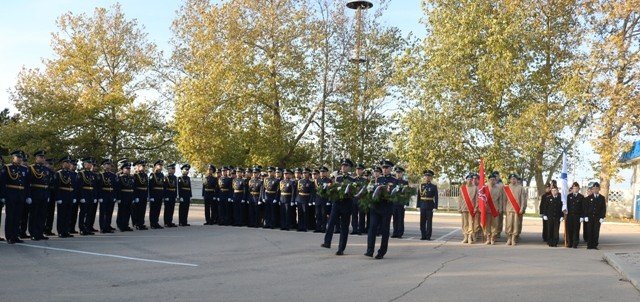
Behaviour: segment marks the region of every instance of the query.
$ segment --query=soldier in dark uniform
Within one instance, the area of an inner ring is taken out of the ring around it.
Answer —
[[[574,182],[571,187],[572,191],[567,197],[567,209],[566,232],[567,247],[577,248],[579,243],[580,224],[583,220],[582,215],[583,206],[583,202],[584,196],[579,193],[580,187],[578,183]]]
[[[168,174],[165,178],[165,186],[164,207],[165,209],[163,214],[164,222],[164,226],[170,228],[178,226],[173,223],[173,218],[175,209],[175,205],[177,197],[177,191],[178,181],[175,175],[175,168],[176,164],[172,163],[167,166]]]
[[[295,194],[295,181],[291,177],[293,172],[289,169],[284,169],[284,178],[280,182],[279,186],[280,196],[280,226],[281,230],[289,231],[291,229],[292,225],[291,217],[289,213],[291,206],[293,202],[293,197]]]
[[[315,184],[310,178],[311,169],[305,168],[303,171],[303,178],[297,181],[297,193],[295,198],[297,206],[298,222],[297,230],[303,232],[307,232],[310,222],[310,218],[307,214],[307,210],[311,207],[312,199],[315,194]]]
[[[396,202],[393,206],[393,216],[392,214],[393,222],[393,233],[391,238],[402,238],[404,231],[405,209],[405,205]],[[395,178],[397,179],[397,184],[406,186],[409,183],[404,179],[404,175],[405,169],[397,165],[394,170],[396,174]]]
[[[549,182],[545,184],[545,192],[541,197],[541,199],[539,209],[540,215],[542,219],[544,215],[543,212],[547,205],[546,203],[550,200],[547,196],[551,194],[551,183]],[[548,242],[548,220],[543,219],[542,222],[542,237],[544,242]]]
[[[119,186],[119,177],[112,171],[113,167],[113,162],[109,159],[104,159],[101,164],[103,168],[103,172],[98,174],[98,201],[100,208],[99,220],[100,230],[101,233],[113,233],[115,229],[111,225],[115,205]]]
[[[34,153],[35,163],[29,166],[29,172],[27,180],[30,186],[31,202],[27,204],[29,208],[28,227],[31,240],[37,241],[40,240],[48,240],[48,237],[44,236],[44,232],[47,208],[49,202],[50,192],[50,185],[52,177],[52,173],[45,165],[45,151],[41,150]]]
[[[600,228],[602,223],[605,221],[606,213],[606,202],[605,197],[599,194],[600,188],[600,184],[596,181],[592,187],[592,194],[588,195],[583,201],[583,213],[584,217],[583,219],[586,225],[587,239],[588,237],[587,249],[598,249]]]
[[[76,190],[79,192],[78,196],[80,204],[80,209],[78,223],[81,235],[94,235],[93,228],[90,224],[90,213],[94,202],[97,203],[97,176],[93,171],[93,167],[95,163],[94,159],[90,157],[82,158],[83,164],[83,170],[78,173],[78,178]]]
[[[279,181],[275,177],[275,168],[270,166],[271,167],[267,167],[268,177],[264,179],[263,184],[264,197],[265,209],[265,223],[264,228],[268,228],[273,229],[276,225],[276,212],[275,214],[276,208],[277,196],[279,185]]]
[[[78,180],[78,176],[77,167],[78,159],[74,158],[71,158],[70,167],[69,171],[70,173],[72,183],[74,187],[74,196],[72,200],[70,220],[69,221],[69,229],[70,234],[76,234],[80,233],[76,230],[76,225],[78,220],[80,204],[79,201],[79,190],[76,189]]]
[[[243,208],[247,192],[247,188],[245,185],[245,180],[243,176],[243,169],[240,167],[236,167],[236,178],[233,179],[233,201],[234,199],[233,208],[234,226],[244,226],[243,213]]]
[[[325,233],[324,242],[321,246],[325,248],[330,248],[335,224],[340,224],[340,236],[338,250],[335,255],[344,255],[344,251],[346,247],[349,231],[349,221],[351,217],[352,207],[352,202],[353,188],[349,195],[345,194],[345,197],[339,200],[335,200],[333,203],[326,232]],[[340,173],[335,180],[334,186],[338,186],[339,190],[346,193],[347,187],[351,188],[350,183],[354,182],[350,174],[350,170],[353,166],[353,162],[347,158],[341,159],[341,169]]]
[[[6,215],[5,222],[5,236],[8,244],[20,243],[24,242],[19,237],[20,220],[26,203],[31,201],[29,183],[28,184],[29,173],[29,169],[22,164],[25,157],[24,151],[18,150],[11,153],[12,157],[12,163],[5,165],[0,173],[0,187],[4,193],[6,207],[5,211]]]
[[[242,205],[242,218],[243,224],[244,226],[248,226],[249,217],[249,208],[251,201],[252,198],[249,189],[249,181],[251,180],[253,173],[253,169],[249,167],[245,168],[243,177],[245,190],[244,202]]]
[[[133,163],[135,167],[134,180],[135,184],[134,191],[134,197],[132,205],[132,223],[137,230],[147,230],[145,223],[145,217],[147,204],[147,200],[149,195],[148,189],[149,183],[149,179],[146,173],[146,160],[139,160]]]
[[[556,186],[552,186],[551,190],[551,194],[545,195],[545,200],[544,207],[542,210],[543,220],[546,221],[547,227],[547,242],[550,247],[557,247],[559,239],[559,227],[564,218],[562,211],[562,202],[560,194],[558,194],[558,189]]]
[[[55,200],[51,197],[53,194],[53,188],[52,184],[53,180],[53,176],[55,173],[54,167],[55,159],[53,158],[47,158],[45,162],[45,167],[48,169],[51,176],[50,179],[51,183],[49,185],[49,200],[47,203],[45,210],[45,217],[44,230],[43,234],[46,236],[55,236],[55,233],[53,233],[53,222],[55,218],[55,209],[56,205]]]
[[[154,163],[154,170],[149,176],[149,204],[150,208],[149,213],[149,217],[150,225],[151,229],[164,229],[159,223],[159,218],[162,207],[163,200],[165,195],[165,179],[164,175],[162,171],[164,164],[164,160],[159,160]]]
[[[260,176],[261,171],[258,167],[254,167],[252,171],[252,177],[247,184],[249,193],[249,202],[247,226],[255,228],[260,227],[259,210],[259,206],[261,203],[261,194],[263,182]]]
[[[88,223],[87,223],[90,227],[90,231],[94,233],[98,232],[98,230],[94,228],[95,223],[97,214],[98,206],[98,198],[97,200],[99,189],[96,185],[95,190],[95,195],[96,197],[95,202],[87,204],[89,211],[88,209],[87,219]],[[95,158],[92,158],[93,164],[92,171],[96,177],[96,181],[99,173],[97,162]]]
[[[282,220],[281,215],[281,198],[280,183],[283,178],[283,169],[277,167],[275,172],[276,190],[276,194],[272,206],[273,206],[272,211],[272,217],[274,228],[279,228],[282,226],[281,221]]]
[[[260,182],[261,180],[260,188],[260,192],[257,209],[258,213],[257,212],[258,218],[258,226],[260,227],[264,227],[266,223],[266,208],[267,206],[265,202],[266,198],[266,193],[264,189],[264,184],[268,177],[268,173],[265,171],[261,171],[260,174]]]
[[[420,220],[421,240],[431,240],[432,230],[432,225],[433,213],[438,209],[438,193],[437,186],[431,182],[434,175],[434,172],[430,170],[426,170],[423,172],[424,176],[424,181],[419,188],[419,195],[418,206],[420,209]]]
[[[374,203],[370,211],[371,224],[368,232],[367,249],[365,256],[372,257],[374,252],[377,230],[380,229],[381,235],[381,244],[375,259],[382,259],[387,252],[389,236],[390,222],[393,209],[393,203],[389,200],[385,198],[381,198],[380,202]],[[386,190],[388,194],[395,188],[397,180],[391,175],[391,167],[395,165],[387,160],[382,160],[380,164],[383,172],[381,176],[376,178],[374,185],[374,195],[376,194],[376,190]]]
[[[121,171],[118,176],[119,182],[119,188],[117,192],[118,211],[117,214],[116,223],[118,228],[121,232],[134,231],[129,225],[129,221],[132,216],[132,205],[134,198],[135,185],[135,180],[131,173],[131,164],[127,161],[121,161],[119,167]]]
[[[366,213],[360,209],[359,204],[359,198],[354,197],[352,201],[352,215],[351,219],[352,231],[351,235],[360,235],[364,230],[365,221]],[[366,186],[367,181],[364,176],[365,166],[361,163],[355,165],[355,169],[356,167],[354,178],[353,176],[353,181],[358,183],[362,186]]]
[[[316,225],[315,233],[322,233],[326,232],[327,228],[327,210],[329,205],[329,201],[326,198],[316,195],[315,203]],[[328,168],[324,166],[319,168],[320,176],[316,182],[316,190],[318,191],[325,190],[333,183],[332,179],[327,176]]]
[[[215,208],[220,205],[220,203],[216,204],[215,197],[216,199],[216,193],[218,190],[218,179],[214,174],[216,171],[216,167],[212,165],[208,165],[208,169],[206,174],[203,180],[203,185],[202,194],[204,201],[205,221],[204,225],[212,225],[220,220],[220,224],[223,224],[224,216],[222,215],[219,217],[215,214],[220,213],[224,213],[224,210],[220,208]]]
[[[73,205],[75,186],[70,169],[72,165],[71,164],[72,158],[69,156],[65,156],[60,159],[60,161],[63,167],[52,176],[52,185],[51,198],[57,206],[57,219],[56,228],[58,233],[58,237],[63,238],[69,238],[74,236],[70,234],[70,216],[72,212],[71,206]]]
[[[289,211],[290,219],[292,228],[297,229],[298,227],[298,216],[297,212],[298,208],[296,196],[292,196],[292,200]],[[304,168],[298,167],[294,169],[293,174],[293,184],[297,191],[297,185],[299,180],[302,179],[303,169]]]
[[[315,205],[317,198],[317,187],[315,187],[316,183],[319,178],[319,169],[312,169],[311,175],[311,179],[310,179],[314,186],[314,194],[310,197],[310,202],[307,208],[307,217],[308,215],[307,222],[308,222],[307,229],[310,230],[314,230],[314,233],[317,228],[316,223],[316,216],[315,212],[316,208]]]
[[[182,175],[178,178],[178,182],[179,210],[179,226],[191,226],[188,222],[188,217],[190,202],[192,195],[192,190],[190,178],[188,175],[190,170],[191,166],[187,164],[181,166]]]
[[[233,188],[233,180],[230,176],[229,171],[229,167],[223,166],[221,170],[222,173],[220,178],[218,179],[219,195],[218,205],[219,223],[221,225],[228,225],[232,224],[233,217],[228,215],[229,209],[233,205],[228,201],[232,200]]]

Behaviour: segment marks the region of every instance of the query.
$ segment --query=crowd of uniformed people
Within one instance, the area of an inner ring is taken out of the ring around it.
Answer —
[[[57,237],[70,238],[77,234],[88,236],[97,233],[112,233],[117,229],[123,232],[146,229],[147,206],[149,227],[155,229],[189,226],[188,217],[192,194],[191,180],[189,176],[190,164],[179,166],[180,173],[176,174],[176,164],[166,164],[161,160],[153,162],[152,172],[148,175],[148,163],[144,160],[130,161],[105,159],[98,162],[92,157],[77,159],[65,156],[57,160],[60,169],[54,171],[55,160],[47,159],[45,150],[33,153],[34,163],[28,165],[24,151],[17,150],[11,153],[11,163],[6,164],[0,172],[0,208],[5,207],[5,233],[7,244],[22,243],[22,239],[45,240],[54,235],[53,224],[55,215]],[[333,233],[340,233],[337,255],[344,255],[351,224],[351,234],[368,234],[366,256],[373,257],[376,237],[381,235],[381,243],[375,258],[382,259],[387,251],[389,237],[403,238],[405,205],[392,202],[386,196],[366,209],[360,205],[358,195],[347,195],[332,201],[318,192],[342,183],[358,183],[369,191],[385,190],[392,193],[397,186],[408,185],[404,175],[404,169],[385,159],[369,169],[344,157],[339,171],[331,173],[327,167],[286,169],[256,166],[244,169],[239,167],[209,165],[203,180],[202,195],[204,199],[205,225],[225,225],[325,233],[322,247],[331,248]],[[495,182],[499,175],[491,174],[488,184],[490,193],[487,200],[477,188],[477,175],[470,174],[461,189],[460,210],[465,243],[472,243],[480,236],[485,236],[487,244],[494,244],[502,230],[502,220],[506,218],[507,245],[515,245],[519,238],[526,201],[526,195],[515,174],[510,176],[511,183],[506,186]],[[565,219],[569,225],[571,247],[576,247],[580,223],[585,223],[590,248],[597,248],[599,227],[604,218],[604,198],[597,193],[597,183],[592,194],[586,197],[574,194],[565,207],[557,208],[557,187],[552,188],[542,197],[541,210],[544,221],[544,239],[552,246],[557,245],[559,224]],[[438,188],[433,182],[434,171],[425,170],[417,191],[417,204],[420,211],[421,240],[431,240],[433,212],[438,209]],[[176,205],[178,209],[178,225],[173,222]],[[99,230],[93,228],[97,218]],[[389,231],[393,219],[393,234]]]

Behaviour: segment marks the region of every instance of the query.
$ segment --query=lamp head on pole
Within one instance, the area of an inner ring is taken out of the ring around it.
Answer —
[[[369,1],[363,0],[359,0],[355,1],[348,1],[346,5],[348,8],[353,9],[369,9],[373,7],[373,3]]]

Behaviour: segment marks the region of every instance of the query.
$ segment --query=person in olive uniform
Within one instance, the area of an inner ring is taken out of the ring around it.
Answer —
[[[134,163],[135,169],[134,179],[135,185],[134,194],[134,198],[132,206],[132,220],[134,227],[138,230],[147,230],[145,223],[145,217],[147,204],[148,194],[149,179],[146,170],[146,160],[139,160]]]
[[[545,198],[544,208],[542,210],[543,219],[547,224],[547,242],[550,247],[557,247],[559,240],[559,227],[563,220],[564,220],[564,216],[562,212],[562,202],[561,197],[556,186],[551,186],[551,194],[546,195]]]
[[[391,217],[393,209],[393,204],[388,198],[388,194],[390,194],[397,184],[397,180],[391,175],[391,167],[395,165],[388,160],[383,160],[379,163],[382,168],[382,175],[377,178],[374,183],[373,194],[380,196],[381,200],[373,205],[370,210],[371,225],[368,232],[367,249],[364,255],[369,257],[373,257],[377,232],[379,229],[381,233],[381,244],[375,259],[382,259],[386,254],[388,247],[390,224]],[[380,190],[386,190],[386,194],[382,194]]]
[[[97,196],[98,180],[96,175],[93,171],[93,167],[95,163],[94,159],[90,157],[82,158],[83,164],[83,170],[78,173],[77,189],[79,193],[78,196],[80,204],[80,209],[78,223],[81,235],[94,235],[93,226],[91,223],[91,213],[94,203],[97,204]]]
[[[165,186],[165,177],[162,171],[163,170],[164,162],[163,160],[159,160],[154,163],[154,170],[149,176],[149,204],[150,208],[149,213],[149,217],[150,225],[151,229],[163,229],[159,222],[160,213],[162,209],[163,200],[165,196],[166,187]]]
[[[165,184],[164,209],[163,218],[164,226],[170,228],[178,226],[173,223],[173,219],[175,208],[176,201],[177,197],[177,191],[178,181],[175,175],[175,170],[176,164],[172,163],[167,166],[167,171],[168,173],[164,180]]]
[[[116,230],[111,226],[114,208],[116,203],[117,195],[119,187],[119,180],[117,174],[112,171],[113,167],[113,163],[111,159],[104,159],[101,164],[103,167],[103,172],[98,174],[98,199],[100,210],[99,219],[100,233],[112,233]]]
[[[192,190],[190,178],[188,175],[190,170],[191,166],[187,164],[181,166],[182,175],[178,179],[178,184],[179,188],[178,192],[179,200],[179,226],[191,226],[188,222],[188,216],[190,204],[190,201],[192,197]]]
[[[437,185],[432,183],[434,172],[430,170],[425,170],[423,173],[423,182],[419,187],[419,195],[418,206],[420,209],[420,220],[421,240],[431,240],[432,232],[432,225],[433,213],[437,211],[438,207],[438,192]]]
[[[52,179],[52,171],[45,166],[45,151],[41,150],[34,153],[35,163],[29,166],[30,173],[28,175],[27,182],[29,183],[31,196],[31,203],[28,203],[29,210],[28,225],[29,233],[33,241],[43,240],[48,240],[48,237],[44,236],[45,223],[48,203],[49,203],[50,191],[49,187]]]
[[[461,213],[462,223],[462,231],[464,238],[461,242],[471,244],[475,242],[476,237],[474,231],[474,221],[476,216],[481,215],[478,211],[478,202],[477,198],[478,192],[478,188],[473,181],[473,173],[470,173],[465,177],[466,183],[460,186],[460,195],[458,201],[458,212]]]
[[[596,181],[592,187],[592,193],[583,200],[583,221],[585,222],[588,242],[587,243],[587,249],[598,249],[600,228],[602,223],[604,223],[606,215],[606,199],[599,193],[600,189],[600,184]]]
[[[75,186],[70,169],[72,165],[71,164],[72,158],[69,156],[65,156],[60,159],[61,169],[53,175],[52,184],[52,194],[51,198],[57,206],[57,212],[56,229],[60,238],[69,238],[74,236],[70,234],[70,216],[72,212],[71,206],[73,205]]]
[[[579,193],[580,187],[578,183],[574,182],[571,188],[572,192],[569,193],[567,197],[567,210],[566,229],[566,233],[567,247],[577,248],[579,244],[580,232],[580,225],[583,220],[582,216],[583,208],[583,202],[584,196]]]
[[[118,212],[117,210],[116,224],[119,230],[122,232],[134,231],[129,225],[129,221],[132,217],[132,204],[134,199],[135,181],[134,177],[131,174],[131,164],[126,160],[120,162],[120,172],[118,176],[119,180],[119,188],[117,192]]]
[[[23,242],[19,237],[20,221],[25,204],[31,202],[30,197],[28,179],[29,170],[22,164],[25,157],[24,151],[18,150],[11,153],[12,159],[12,163],[4,165],[0,173],[0,187],[4,194],[6,208],[5,209],[5,237],[8,244],[22,243]]]

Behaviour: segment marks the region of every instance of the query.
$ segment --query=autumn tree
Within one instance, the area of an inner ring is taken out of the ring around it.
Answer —
[[[52,37],[53,58],[43,60],[43,68],[24,68],[18,76],[18,81],[10,96],[18,112],[17,122],[2,128],[2,135],[7,145],[28,150],[46,148],[54,155],[69,153],[79,156],[91,155],[100,158],[106,156],[117,158],[125,156],[155,158],[161,154],[175,159],[176,154],[171,152],[172,132],[167,124],[167,117],[160,114],[161,105],[157,100],[142,98],[153,96],[153,69],[159,55],[154,44],[148,41],[142,27],[137,22],[126,18],[119,5],[108,8],[96,8],[93,15],[66,13],[57,20],[58,31]]]

